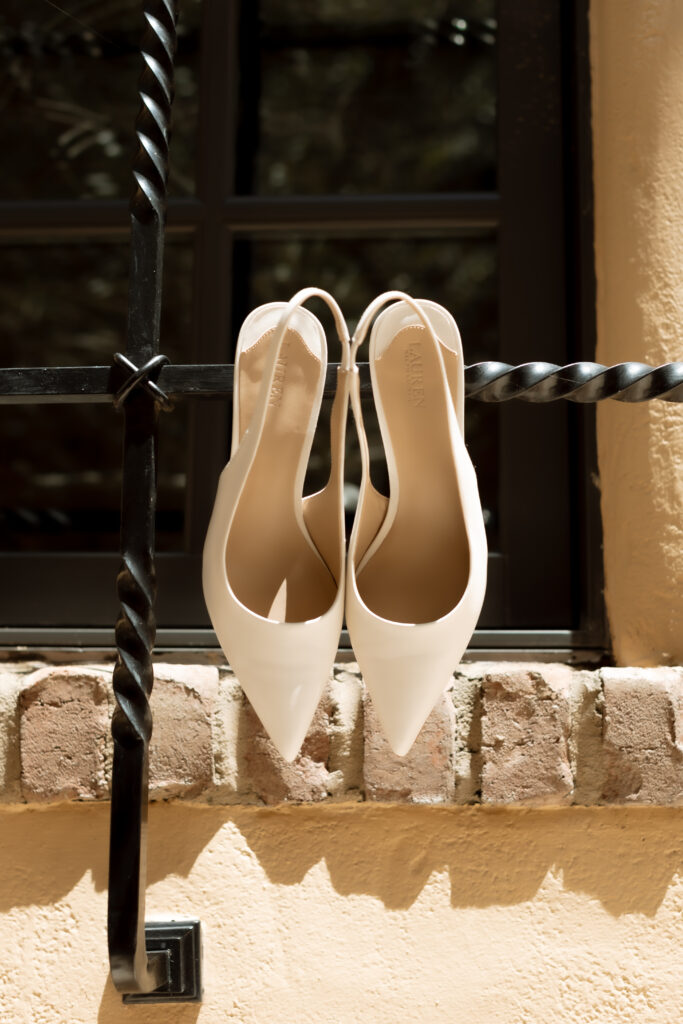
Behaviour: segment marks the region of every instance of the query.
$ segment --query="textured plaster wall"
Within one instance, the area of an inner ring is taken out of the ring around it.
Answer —
[[[108,980],[105,936],[108,807],[104,805],[59,805],[44,809],[6,810],[0,813],[0,1021],[4,1024],[110,1024],[121,1021],[280,1024],[473,1024],[567,1024],[642,1024],[680,1021],[683,987],[680,952],[683,935],[683,810],[636,808],[534,810],[345,806],[324,808],[230,809],[161,804],[151,807],[148,915],[201,916],[205,931],[205,1003],[201,1006],[123,1007]]]
[[[598,301],[598,361],[607,364],[628,360],[658,363],[683,360],[683,3],[679,0],[593,0],[591,7],[594,164]],[[623,665],[683,664],[683,406],[654,401],[640,406],[607,402],[598,406],[598,445],[605,546],[606,597],[616,660]]]
[[[683,1004],[683,808],[627,807],[528,809],[355,805],[264,808],[155,804],[150,811],[148,917],[200,916],[205,934],[205,1001],[201,1006],[123,1007],[109,980],[106,954],[107,804],[6,805],[0,816],[0,1024],[115,1024],[120,1021],[264,1024],[446,1024],[667,1024],[679,1021]],[[680,0],[594,0],[591,8],[595,155],[599,362],[630,360],[655,362],[683,359],[683,4]],[[683,408],[655,402],[640,407],[607,403],[597,408],[608,608],[617,660],[632,665],[683,663]],[[17,774],[8,759],[2,773]]]

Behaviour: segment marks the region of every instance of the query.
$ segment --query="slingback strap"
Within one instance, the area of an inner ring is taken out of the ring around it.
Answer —
[[[303,511],[304,520],[312,540],[339,583],[342,578],[343,555],[345,543],[342,500],[344,463],[344,439],[351,373],[351,354],[349,333],[339,305],[329,293],[319,288],[309,287],[296,293],[283,309],[269,342],[261,384],[254,410],[235,454],[235,458],[253,459],[264,429],[280,351],[290,323],[297,309],[311,298],[317,297],[324,300],[332,312],[342,351],[335,398],[331,418],[331,466],[328,481],[323,490],[305,499]]]
[[[254,411],[244,435],[243,441],[250,435],[252,443],[258,444],[264,427],[268,409],[268,404],[272,389],[281,348],[291,320],[296,310],[311,298],[316,297],[322,298],[331,310],[342,349],[341,369],[347,371],[351,368],[350,340],[347,326],[340,308],[336,301],[327,291],[314,287],[308,287],[296,293],[284,308],[270,341],[262,381],[262,385]]]
[[[345,528],[343,494],[346,426],[350,394],[350,385],[353,378],[352,370],[340,368],[337,372],[336,391],[330,415],[330,472],[326,483],[320,491],[305,498],[303,505],[303,516],[311,537],[338,583],[343,575],[345,540]]]
[[[356,361],[358,349],[365,339],[369,326],[378,312],[390,302],[403,301],[415,312],[425,328],[436,348],[443,367],[440,343],[429,318],[416,300],[402,291],[395,290],[386,292],[375,298],[365,309],[359,320],[351,342],[351,366],[354,376],[351,392],[351,404],[357,429],[361,460],[362,479],[365,483],[365,489],[370,486],[370,453],[365,429],[360,396],[360,383]]]
[[[332,295],[323,289],[315,287],[308,287],[301,290],[294,295],[283,310],[274,334],[272,345],[276,348],[275,359],[277,361],[281,344],[292,316],[295,310],[306,303],[310,298],[317,297],[323,299],[328,306],[333,315],[336,329],[342,350],[341,368],[346,371],[351,365],[350,337],[345,319],[338,304]]]
[[[384,293],[371,302],[361,316],[351,342],[351,357],[353,374],[351,388],[351,405],[356,426],[361,460],[361,484],[355,523],[349,554],[351,561],[357,566],[381,525],[387,510],[387,497],[378,492],[372,483],[370,472],[370,452],[364,422],[360,392],[360,381],[356,359],[359,348],[365,339],[370,324],[383,307],[391,302],[403,302],[414,311],[435,347],[446,381],[446,370],[440,341],[428,316],[418,302],[406,293],[397,290]]]
[[[326,484],[320,491],[304,499],[304,521],[315,544],[338,583],[343,579],[345,543],[345,531],[343,497],[346,425],[350,394],[350,381],[352,376],[350,340],[345,320],[337,303],[327,292],[310,287],[295,295],[291,302],[304,301],[311,295],[323,298],[333,313],[336,328],[342,348],[342,358],[337,373],[337,384],[330,416],[330,473]],[[283,310],[283,318],[289,314]]]
[[[439,340],[428,317],[417,301],[406,293],[397,290],[383,293],[370,303],[363,313],[358,323],[351,342],[351,364],[355,367],[358,349],[365,339],[369,326],[376,315],[387,303],[395,301],[402,301],[409,305],[418,316],[438,350],[440,349]]]

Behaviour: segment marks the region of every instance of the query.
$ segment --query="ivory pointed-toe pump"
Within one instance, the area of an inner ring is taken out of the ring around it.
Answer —
[[[355,374],[350,396],[361,449],[363,476],[347,558],[346,619],[351,643],[385,735],[396,754],[406,754],[442,692],[447,688],[479,618],[486,586],[487,542],[475,471],[464,443],[464,366],[461,339],[454,319],[441,305],[425,300],[416,300],[398,291],[377,297],[362,316],[352,342],[352,362]],[[369,357],[373,392],[388,469],[390,492],[388,498],[376,490],[370,480],[368,446],[363,424],[356,356],[374,316],[392,299],[394,303],[378,315],[371,330]]]
[[[350,350],[348,332],[339,307],[329,293],[311,287],[296,294],[289,303],[270,303],[251,312],[239,333],[235,363],[232,455],[221,475],[203,552],[203,585],[206,604],[219,641],[241,685],[278,751],[288,761],[293,760],[302,744],[334,662],[343,618],[345,544],[342,500],[344,440],[349,392]],[[322,399],[327,361],[325,334],[318,319],[301,305],[314,295],[323,298],[332,310],[342,347],[342,358],[331,416],[331,471],[327,485],[316,494],[303,498],[304,479]]]

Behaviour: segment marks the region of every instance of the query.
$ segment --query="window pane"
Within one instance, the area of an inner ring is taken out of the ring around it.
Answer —
[[[285,240],[240,241],[235,245],[236,291],[237,302],[235,332],[250,309],[262,303],[288,299],[300,288],[314,283],[336,295],[352,330],[362,310],[378,293],[395,288],[439,302],[452,312],[462,333],[466,363],[497,358],[498,335],[496,241],[493,237],[446,239],[421,238],[371,239],[327,239],[290,237]],[[466,403],[466,438],[477,471],[480,491],[488,522],[490,548],[497,549],[498,431],[498,407],[474,401]],[[313,449],[307,489],[315,489],[326,481],[329,439],[324,421]],[[384,465],[379,430],[371,402],[366,405],[366,425],[373,454],[373,476],[379,486],[387,486],[382,476]],[[334,326],[326,307],[321,302],[311,306],[324,324],[328,340],[330,361],[338,362],[339,354]],[[348,480],[358,482],[360,475],[359,455],[354,442],[349,447],[347,472]],[[367,360],[367,347],[359,353],[361,361]]]
[[[44,0],[4,0],[0,21],[0,51],[3,60],[0,75],[0,149],[3,154],[1,199],[126,198],[131,190],[130,164],[134,145],[133,123],[137,107],[137,84],[142,68],[139,47],[144,25],[140,0],[118,0],[105,4],[74,2],[54,6]],[[169,182],[171,193],[186,194],[194,192],[194,157],[198,104],[198,68],[200,0],[186,0],[181,5]],[[69,14],[58,8],[69,6]]]
[[[0,467],[0,551],[118,551],[123,418],[109,405],[44,405],[0,406],[0,430],[6,454]],[[186,477],[187,406],[179,406],[170,414],[163,414],[159,450],[157,545],[159,550],[182,550]]]
[[[121,469],[122,418],[109,405],[0,405],[0,433],[6,454],[0,465],[0,550],[117,551],[118,545]],[[9,366],[108,365],[115,351],[125,349],[129,251],[128,244],[17,245],[0,249],[0,332],[2,336],[2,364]],[[170,414],[162,414],[159,453],[158,549],[182,550],[190,407],[180,402]],[[190,346],[193,251],[190,242],[173,240],[166,245],[161,349],[175,362],[192,361]]]
[[[0,247],[0,333],[2,337],[1,361],[4,366],[102,365],[111,363],[114,352],[125,348],[129,261],[129,244],[84,243],[69,244],[38,244]],[[190,242],[168,241],[165,251],[164,289],[161,332],[162,350],[173,361],[192,361],[189,353],[191,316],[193,251]]]
[[[264,0],[243,7],[241,90],[241,124],[237,152],[237,192],[264,194],[437,192],[495,189],[495,0],[380,0],[374,3],[343,0]]]

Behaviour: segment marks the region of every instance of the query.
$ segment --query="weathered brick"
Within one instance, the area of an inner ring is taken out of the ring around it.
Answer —
[[[603,794],[604,801],[610,803],[683,804],[683,670],[676,668],[637,669],[633,668],[611,668],[601,670],[604,692],[604,747],[606,763],[606,777]]]
[[[0,665],[0,802],[16,802],[21,800],[21,768],[19,699],[31,676],[40,666],[32,662],[8,662]]]
[[[398,801],[418,803],[444,803],[452,800],[454,792],[454,768],[455,716],[452,698],[449,691],[441,697],[419,733],[412,747],[404,757],[397,756],[391,749],[383,733],[370,697],[365,694],[365,714],[364,779],[366,798],[379,801]]]
[[[226,666],[219,669],[219,676],[212,723],[213,769],[213,783],[210,795],[211,802],[230,803],[238,801],[239,777],[238,745],[240,732],[240,723],[243,712],[244,694],[234,674]]]
[[[572,670],[570,705],[572,718],[569,745],[574,784],[573,803],[585,805],[593,805],[599,802],[604,787],[606,772],[603,744],[603,703],[602,684],[599,671]]]
[[[91,800],[104,798],[109,794],[106,767],[106,741],[109,719],[108,689],[109,681],[106,673],[93,669],[77,667],[51,667],[37,671],[19,697],[21,769],[21,788],[24,799],[30,802],[44,802],[70,799]]]
[[[486,803],[549,805],[565,804],[571,801],[573,782],[569,752],[571,670],[564,666],[524,666],[508,664],[500,666],[482,679],[482,800]]]
[[[152,799],[197,795],[207,790],[213,782],[213,753],[212,720],[218,687],[218,669],[211,666],[191,665],[157,664],[155,668],[155,684],[151,700],[154,724],[150,746],[150,766],[149,775],[150,795]]]
[[[454,803],[471,803],[480,801],[481,789],[482,755],[481,750],[481,680],[486,671],[478,671],[479,666],[462,664],[456,673],[451,694],[455,711],[454,776]]]
[[[435,803],[477,801],[493,804],[632,803],[683,804],[683,669],[605,669],[593,673],[561,665],[486,663],[460,666],[451,690],[433,713],[405,759],[394,756],[381,732],[369,700],[363,701],[359,669],[353,662],[337,665],[300,754],[292,765],[278,757],[230,670],[210,666],[157,664],[152,704],[154,727],[151,747],[150,788],[151,798],[190,797],[225,803],[317,802],[367,797],[376,800]],[[108,796],[111,764],[110,716],[114,706],[110,664],[42,667],[26,663],[0,670],[0,797],[5,800],[50,801],[68,799],[103,799]]]
[[[328,696],[330,703],[329,723],[330,735],[330,747],[329,768],[331,777],[330,794],[341,799],[360,798],[363,782],[363,689],[358,666],[354,662],[335,666]]]
[[[253,709],[245,696],[239,730],[240,734],[238,751],[239,765],[239,790],[243,799],[261,802],[269,805],[285,802],[318,802],[326,799],[338,789],[341,772],[330,771],[331,745],[331,720],[336,706],[329,685],[319,704],[300,752],[293,762],[287,762],[278,753]]]

